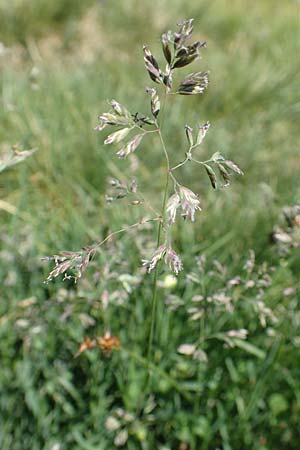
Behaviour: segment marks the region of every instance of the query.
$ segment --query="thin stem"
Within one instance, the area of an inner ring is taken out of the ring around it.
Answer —
[[[171,175],[172,177],[176,182],[175,178],[172,173],[174,171],[186,164],[188,161],[192,161],[196,163],[204,166],[209,163],[214,162],[214,161],[210,159],[211,160],[203,161],[199,161],[190,156],[187,156],[183,161],[179,163],[175,166],[170,169]],[[187,153],[188,155],[190,154],[188,153]],[[192,146],[191,149],[193,148]]]
[[[148,346],[147,360],[150,364],[154,332],[154,328],[155,316],[157,304],[157,287],[158,269],[158,265],[156,265],[154,273],[153,286],[152,306],[151,315],[150,332]],[[163,201],[162,210],[161,217],[162,215],[162,220],[159,222],[157,240],[157,248],[160,244],[161,234],[163,221],[164,219],[166,203],[169,181],[169,171],[167,175]]]
[[[146,223],[152,222],[155,221],[160,221],[161,224],[161,217],[155,217],[157,218],[145,219],[131,225],[118,230],[109,234],[101,241],[97,242],[93,245],[94,249],[96,249],[100,247],[111,238],[114,236],[124,232],[126,232],[133,228],[137,227]]]
[[[171,177],[174,184],[174,188],[176,191],[176,188],[179,184],[172,172],[170,168],[169,175]]]
[[[159,131],[159,129],[158,128],[151,130],[146,130],[140,126],[139,125],[135,125],[134,129],[135,128],[136,128],[142,131],[144,135],[145,134],[154,133]]]
[[[191,160],[187,157],[186,156],[185,160],[175,166],[170,169],[172,173],[173,170],[174,171],[182,166],[188,161]]]
[[[158,132],[161,142],[165,156],[167,164],[167,169],[169,173],[170,170],[170,162],[169,157],[164,141],[161,133],[161,129],[159,127]]]
[[[190,160],[201,165],[203,165],[213,162],[213,160],[209,159],[211,160],[203,161],[199,161],[193,158]]]
[[[175,187],[178,183],[176,179],[172,173],[172,170],[170,166],[170,161],[169,157],[165,144],[160,128],[158,128],[158,132],[161,142],[165,156],[167,165],[167,184],[166,188],[168,188],[169,180],[170,176],[173,180]],[[166,198],[164,197],[163,209],[163,213],[165,214]],[[165,190],[165,196],[168,194],[167,190]],[[164,219],[164,214],[163,217]]]
[[[186,154],[186,158],[175,166],[170,169],[171,173],[181,167],[189,161],[192,161],[201,165],[204,165],[215,161],[211,159],[204,161],[199,161],[193,158],[192,155],[192,150],[198,145],[193,145],[195,146],[191,146]]]
[[[156,123],[164,154],[166,159],[167,167],[167,173],[165,186],[164,190],[162,206],[161,213],[161,220],[158,227],[157,240],[157,246],[161,245],[160,244],[162,228],[165,220],[165,212],[168,193],[169,181],[171,172],[170,171],[170,162],[167,150],[161,132],[161,130],[156,119]],[[150,364],[153,343],[154,331],[155,319],[157,304],[157,290],[158,268],[158,264],[155,268],[153,282],[153,289],[152,302],[151,315],[150,330],[148,346],[147,359]],[[166,93],[165,91],[164,101],[162,111],[163,113],[164,111],[166,99]],[[148,385],[149,377],[148,376],[147,383]]]

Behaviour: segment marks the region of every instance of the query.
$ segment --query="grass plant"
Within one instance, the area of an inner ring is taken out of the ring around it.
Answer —
[[[0,347],[2,367],[0,375],[0,448],[16,450],[125,449],[222,449],[298,450],[300,394],[298,352],[299,340],[299,211],[294,205],[299,202],[298,164],[299,78],[299,3],[264,0],[249,6],[245,0],[207,2],[180,2],[139,2],[132,0],[118,3],[117,11],[107,2],[92,2],[85,7],[54,0],[49,7],[62,12],[41,15],[41,2],[32,0],[24,21],[27,2],[2,2],[0,19],[1,117],[1,157],[17,145],[18,151],[37,149],[29,158],[1,172],[0,195],[1,234],[0,267]],[[161,218],[162,188],[166,171],[159,134],[151,133],[125,161],[112,157],[111,149],[93,129],[98,112],[107,110],[107,99],[115,98],[135,111],[145,111],[145,74],[140,43],[149,42],[154,55],[159,53],[161,32],[184,17],[195,17],[196,39],[209,42],[200,62],[202,70],[209,69],[210,87],[203,96],[168,96],[162,133],[174,166],[184,160],[187,142],[183,124],[212,123],[200,150],[199,161],[207,161],[216,151],[237,162],[245,173],[227,189],[211,190],[210,179],[199,164],[185,164],[173,173],[179,183],[200,194],[202,212],[196,212],[195,223],[179,220],[172,227],[172,244],[185,266],[176,278],[163,264],[157,269],[157,304],[151,358],[148,357],[152,291],[149,275],[141,270],[141,258],[150,258],[159,221],[147,222],[107,241],[76,286],[71,279],[44,284],[49,266],[39,258],[65,248],[75,252],[141,220],[141,208],[126,197],[107,202],[104,196],[113,197],[116,190],[110,179],[138,179],[141,191]],[[97,336],[103,339],[94,347],[75,357],[82,344],[92,345]],[[109,354],[110,337],[119,339],[120,346]],[[151,382],[145,397],[145,378],[151,373]]]

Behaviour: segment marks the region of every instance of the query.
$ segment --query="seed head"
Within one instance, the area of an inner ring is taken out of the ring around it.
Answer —
[[[208,77],[208,72],[195,72],[197,73],[192,73],[190,74],[181,82],[177,91],[178,94],[185,95],[202,94],[207,87],[209,82]]]
[[[150,94],[151,96],[151,111],[154,117],[156,118],[160,111],[160,102],[156,89],[152,88],[146,88],[146,92]]]
[[[148,273],[150,273],[156,266],[159,261],[165,256],[167,248],[165,244],[164,244],[160,246],[156,249],[156,250],[152,256],[151,260],[142,260],[142,265],[146,267]]]
[[[147,267],[147,272],[150,273],[156,266],[160,260],[164,259],[164,261],[169,267],[176,275],[182,270],[183,266],[182,262],[180,258],[177,254],[171,247],[167,247],[166,244],[163,244],[155,251],[151,259],[151,260],[142,260],[143,266]]]
[[[130,128],[123,128],[109,135],[104,142],[104,144],[108,144],[117,143],[121,141],[126,137],[130,130]]]
[[[178,193],[174,193],[169,199],[167,203],[166,210],[166,211],[169,216],[169,224],[173,224],[174,223],[176,218],[177,210],[180,206],[181,200],[180,202],[180,197]]]
[[[208,122],[204,123],[206,124],[200,125],[199,126],[199,131],[197,137],[197,145],[200,145],[202,142],[206,134],[210,127],[210,123]]]
[[[157,62],[155,58],[150,51],[145,45],[143,48],[145,65],[150,77],[154,82],[161,83],[162,78],[162,74],[160,70]]]
[[[191,148],[193,145],[193,128],[189,127],[191,126],[185,125],[185,130],[188,142]]]
[[[168,248],[165,255],[165,262],[173,272],[174,272],[177,276],[182,269],[183,269],[183,265],[181,260],[179,256],[172,248]]]
[[[141,142],[144,136],[144,134],[137,134],[132,140],[125,145],[122,149],[117,152],[117,156],[122,159],[127,157],[129,154],[134,152],[137,148]]]
[[[197,210],[201,211],[200,202],[197,195],[189,189],[183,186],[180,186],[179,192],[180,198],[180,203],[182,214],[182,216],[191,220],[192,221],[194,221],[195,214],[196,210]]]

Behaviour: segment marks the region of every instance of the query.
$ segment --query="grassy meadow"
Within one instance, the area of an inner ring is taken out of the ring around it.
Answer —
[[[299,197],[300,41],[300,5],[299,1],[195,0],[110,1],[76,0],[0,0],[0,129],[1,155],[14,145],[23,150],[38,149],[32,156],[0,173],[0,450],[109,450],[121,447],[131,450],[299,450],[300,435],[300,297],[300,227]],[[147,360],[153,276],[141,268],[141,259],[148,258],[154,248],[157,224],[146,224],[114,238],[101,248],[78,283],[58,278],[48,284],[43,283],[54,264],[41,259],[62,250],[76,251],[146,216],[143,206],[132,205],[127,197],[106,203],[111,176],[128,182],[135,177],[144,196],[160,209],[165,164],[158,136],[147,137],[132,157],[119,161],[113,148],[102,144],[108,133],[93,131],[100,113],[109,110],[108,100],[116,99],[134,113],[138,111],[149,115],[149,98],[144,88],[153,84],[144,68],[142,44],[148,44],[161,63],[160,35],[180,21],[193,16],[196,39],[208,41],[201,58],[185,71],[210,70],[210,85],[201,96],[171,96],[166,103],[162,129],[173,165],[182,160],[187,149],[184,124],[194,126],[209,120],[211,127],[199,151],[199,158],[207,159],[217,150],[238,164],[246,175],[233,178],[229,188],[213,190],[201,166],[186,164],[177,174],[181,182],[200,195],[202,208],[193,224],[181,220],[173,228],[173,245],[182,257],[184,269],[175,280],[162,264],[158,273],[158,300],[152,361]],[[85,337],[103,336],[108,329],[120,340],[121,346],[109,355],[95,348],[76,354]]]

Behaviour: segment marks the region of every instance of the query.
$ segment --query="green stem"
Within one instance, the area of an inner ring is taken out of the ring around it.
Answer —
[[[154,270],[153,288],[152,303],[150,330],[147,359],[150,364],[152,348],[154,332],[154,326],[156,313],[157,301],[157,288],[158,268],[159,266],[157,265]],[[159,246],[161,237],[162,225],[164,219],[166,203],[168,191],[169,179],[169,173],[168,171],[164,193],[162,209],[162,214],[161,212],[162,219],[159,224],[158,228],[157,241],[157,246]]]
[[[161,129],[156,121],[158,132],[161,142],[166,160],[167,166],[167,173],[165,186],[164,190],[162,206],[161,213],[161,220],[158,227],[157,240],[157,248],[160,244],[162,228],[165,220],[165,212],[167,200],[169,183],[170,175],[170,163],[168,153],[161,133]],[[157,304],[157,290],[158,270],[159,266],[157,265],[154,270],[152,303],[151,314],[150,330],[148,346],[147,359],[150,364],[151,361],[151,357],[153,341],[156,312]],[[163,121],[166,98],[166,92],[165,94],[162,111],[162,119]],[[146,383],[148,384],[149,379]]]

